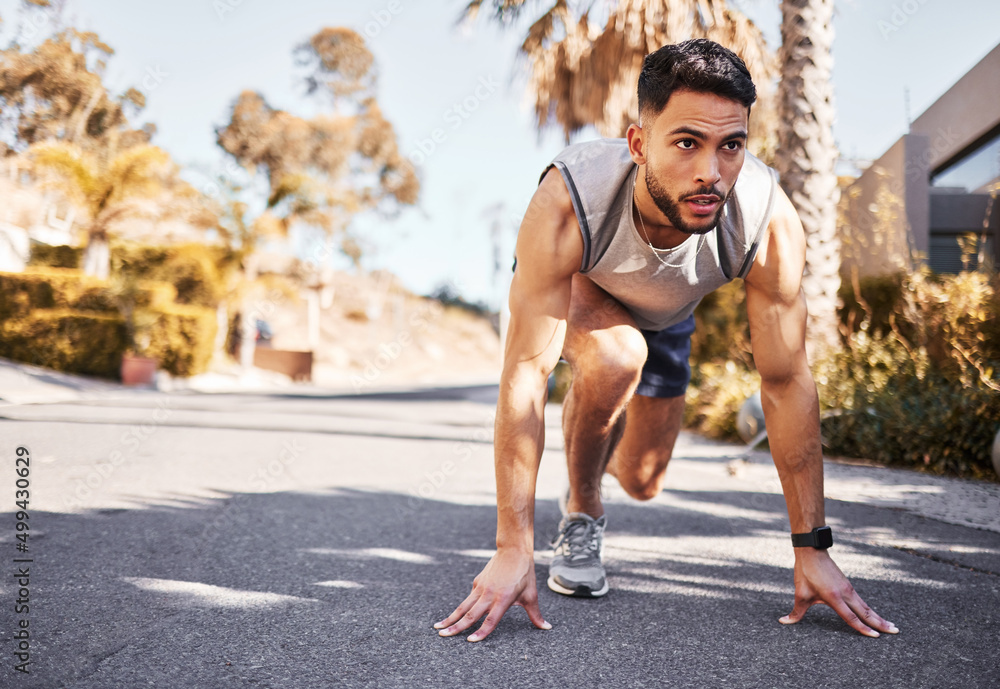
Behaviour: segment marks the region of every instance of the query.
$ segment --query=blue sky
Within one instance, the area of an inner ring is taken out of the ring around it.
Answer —
[[[305,115],[315,113],[316,105],[302,96],[292,56],[293,47],[324,26],[349,26],[366,35],[379,69],[378,101],[397,132],[403,152],[423,159],[421,203],[390,222],[377,218],[358,218],[356,228],[371,244],[364,266],[391,269],[414,291],[425,293],[449,281],[469,298],[496,303],[503,288],[494,284],[491,226],[498,217],[506,255],[510,253],[518,221],[545,165],[565,145],[559,132],[536,133],[524,94],[524,66],[515,55],[525,25],[505,30],[481,20],[471,28],[454,25],[464,3],[460,0],[312,0],[174,0],[169,3],[129,3],[111,0],[69,0],[67,15],[76,26],[93,30],[116,49],[107,77],[117,88],[135,84],[148,95],[144,117],[159,126],[155,141],[185,166],[220,167],[223,158],[214,141],[214,127],[224,123],[232,101],[244,88],[262,92],[272,105]],[[918,115],[1000,41],[1000,4],[993,0],[841,0],[837,3],[834,81],[838,116],[834,134],[845,158],[876,158],[905,131],[904,89],[909,88],[911,116]],[[774,48],[780,43],[778,0],[733,1],[759,25]],[[0,0],[0,15],[14,20],[14,0]]]

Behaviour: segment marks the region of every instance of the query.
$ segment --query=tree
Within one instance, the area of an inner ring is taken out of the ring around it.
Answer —
[[[71,143],[50,141],[33,145],[25,154],[32,168],[49,185],[59,190],[84,213],[87,244],[84,256],[84,272],[107,280],[109,271],[109,231],[115,223],[129,216],[150,213],[149,209],[137,208],[135,201],[156,196],[167,197],[156,209],[158,217],[183,217],[194,224],[206,227],[214,225],[215,217],[202,202],[200,194],[178,178],[176,167],[164,151],[152,145],[137,145],[115,154],[96,154]]]
[[[782,71],[779,94],[780,147],[776,161],[783,187],[798,211],[806,233],[806,263],[803,286],[809,309],[808,341],[813,352],[839,345],[836,309],[840,284],[841,244],[837,231],[837,207],[839,192],[834,168],[838,153],[833,139],[832,128],[835,115],[831,80],[833,27],[833,0],[783,0],[781,4],[782,16],[782,46],[780,52]]]
[[[605,137],[623,137],[630,123],[638,121],[636,85],[644,56],[664,45],[692,38],[709,38],[733,50],[746,61],[758,88],[759,99],[751,119],[751,147],[763,158],[769,161],[776,146],[772,81],[777,77],[777,64],[760,31],[743,14],[729,7],[724,0],[621,0],[613,5],[602,30],[592,21],[590,8],[578,16],[568,7],[567,0],[558,0],[530,27],[521,47],[521,54],[530,62],[528,92],[534,102],[538,128],[555,123],[567,137],[591,124]],[[508,24],[522,14],[527,0],[492,0],[495,20]],[[465,10],[465,16],[473,20],[485,4],[482,0],[472,0]]]
[[[351,245],[347,230],[354,214],[374,208],[389,213],[416,200],[420,186],[413,166],[400,154],[393,127],[384,117],[371,92],[374,88],[373,59],[360,36],[348,28],[324,29],[298,49],[302,56],[300,63],[313,68],[306,82],[310,92],[321,93],[333,101],[334,114],[307,119],[271,107],[260,93],[245,90],[235,101],[228,124],[217,130],[217,143],[249,172],[262,172],[268,192],[263,211],[253,223],[257,234],[285,236],[295,222],[319,228]]]
[[[130,108],[137,112],[145,105],[145,97],[132,87],[119,97],[111,97],[103,84],[101,72],[106,61],[115,52],[94,33],[67,29],[46,40],[26,53],[16,43],[0,52],[0,153],[15,154],[40,141],[57,140],[71,142],[86,150],[96,150],[106,147],[122,149],[148,142],[155,129],[150,125],[140,130],[129,128],[126,110]]]
[[[419,181],[411,163],[401,155],[392,125],[384,117],[375,98],[376,77],[373,57],[359,34],[347,28],[324,28],[295,49],[299,64],[306,72],[304,81],[307,93],[322,99],[332,112],[308,119],[271,107],[260,93],[244,90],[234,103],[228,124],[217,129],[217,143],[265,188],[259,214],[248,218],[248,203],[230,202],[225,235],[240,242],[239,252],[243,258],[241,325],[244,345],[239,359],[246,365],[252,360],[252,346],[249,315],[253,310],[247,286],[256,279],[254,250],[262,237],[287,237],[293,226],[316,228],[340,241],[340,249],[357,264],[362,252],[360,241],[349,232],[352,217],[370,209],[388,216],[417,201]]]

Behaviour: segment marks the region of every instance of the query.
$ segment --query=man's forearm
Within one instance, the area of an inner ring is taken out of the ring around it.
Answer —
[[[501,383],[495,431],[495,469],[496,473],[498,522],[497,529],[497,548],[513,547],[530,552],[533,548],[533,524],[536,482],[539,463],[544,445],[544,412],[547,377],[535,367],[518,367],[510,371],[505,371]]]
[[[822,448],[820,438],[818,397],[813,379],[807,369],[784,381],[762,381],[762,400],[771,451],[782,485],[793,533],[802,533],[825,524],[824,508]]]

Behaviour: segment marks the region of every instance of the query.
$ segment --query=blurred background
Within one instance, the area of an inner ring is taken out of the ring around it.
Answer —
[[[643,56],[664,44],[705,35],[741,53],[759,85],[749,149],[778,170],[810,236],[805,287],[810,304],[810,347],[820,391],[827,453],[996,481],[994,440],[1000,427],[1000,341],[996,269],[1000,210],[994,210],[1000,175],[1000,7],[995,2],[722,0],[517,1],[291,0],[278,7],[255,0],[188,0],[150,5],[94,0],[0,0],[0,357],[34,367],[132,384],[211,391],[297,384],[361,392],[392,386],[497,382],[503,314],[517,228],[543,167],[569,142],[621,135],[636,117],[635,84]],[[714,437],[752,436],[745,402],[758,389],[740,283],[705,299],[699,310],[687,426]],[[568,382],[558,373],[553,400]]]

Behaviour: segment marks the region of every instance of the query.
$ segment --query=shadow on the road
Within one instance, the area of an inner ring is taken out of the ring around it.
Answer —
[[[996,627],[996,606],[967,606],[966,596],[996,595],[997,578],[860,541],[844,542],[840,549],[855,559],[878,561],[877,576],[851,576],[861,594],[905,630],[901,637],[868,640],[853,632],[827,608],[814,609],[797,627],[782,627],[775,619],[791,609],[791,569],[749,550],[710,548],[712,541],[768,540],[784,530],[782,497],[764,494],[670,492],[671,504],[611,504],[607,563],[613,592],[598,601],[564,598],[545,589],[547,542],[559,518],[554,503],[539,501],[535,544],[542,611],[556,627],[551,633],[533,629],[522,610],[513,609],[483,644],[438,638],[431,625],[460,603],[493,550],[495,507],[429,500],[393,493],[332,489],[325,492],[242,494],[185,507],[156,506],[75,515],[44,513],[31,516],[44,535],[34,541],[32,630],[37,630],[33,675],[17,686],[237,686],[323,686],[333,676],[341,686],[429,686],[469,675],[480,686],[543,686],[557,675],[565,686],[662,686],[668,676],[670,686],[774,686],[775,677],[843,671],[838,656],[879,660],[847,675],[880,686],[898,686],[917,671],[911,657],[932,647],[939,665],[924,657],[918,669],[925,686],[985,686],[990,662],[955,665],[947,659],[962,656],[993,658],[984,630]],[[916,523],[898,513],[852,507],[852,527],[870,526],[898,537],[913,534]],[[939,537],[972,547],[970,531],[933,522]],[[697,507],[709,501],[725,508],[715,515]],[[833,503],[828,512],[834,520],[847,507]],[[990,533],[994,553],[1000,544]]]
[[[368,401],[466,401],[495,405],[499,394],[499,386],[495,383],[481,385],[421,387],[394,390],[386,390],[350,393],[339,392],[326,392],[321,389],[297,392],[270,392],[265,394],[254,392],[244,394],[234,393],[208,393],[217,398],[231,397],[238,398],[257,397],[275,400],[352,400],[361,402]]]

